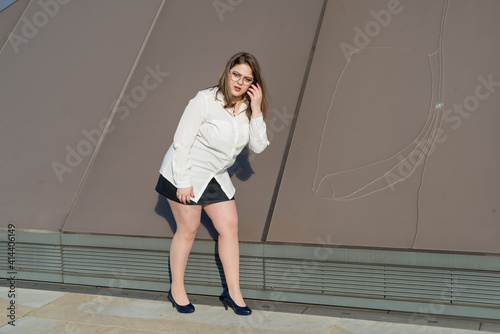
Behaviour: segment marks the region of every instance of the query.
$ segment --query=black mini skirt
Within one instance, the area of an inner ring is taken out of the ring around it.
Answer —
[[[207,204],[221,202],[230,200],[234,200],[234,197],[230,199],[226,195],[215,178],[212,178],[206,188],[199,200],[195,203],[192,199],[187,205]],[[177,192],[177,188],[169,181],[160,174],[155,190],[160,194],[173,201],[183,204],[176,196]]]

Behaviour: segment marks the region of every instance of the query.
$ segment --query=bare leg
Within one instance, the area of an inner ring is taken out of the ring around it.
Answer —
[[[239,282],[239,256],[238,233],[238,219],[235,200],[204,205],[203,208],[211,219],[219,234],[218,243],[219,255],[222,263],[229,292],[231,297],[237,305],[244,307],[246,305],[241,294]]]
[[[172,278],[171,287],[171,292],[174,299],[179,305],[185,305],[189,304],[189,300],[185,291],[184,284],[184,275],[188,257],[194,241],[201,219],[201,205],[184,205],[168,199],[172,212],[176,222],[177,228],[170,247],[170,266]]]

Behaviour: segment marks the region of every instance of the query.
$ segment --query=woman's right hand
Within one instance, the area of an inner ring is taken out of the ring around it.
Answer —
[[[185,202],[190,203],[191,198],[195,197],[194,196],[193,189],[192,185],[191,187],[185,188],[178,188],[176,193],[177,197],[181,203],[185,204],[187,203]]]

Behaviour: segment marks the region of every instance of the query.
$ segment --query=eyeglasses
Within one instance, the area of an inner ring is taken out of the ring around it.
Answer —
[[[250,86],[253,82],[254,81],[253,78],[248,77],[244,77],[239,73],[235,71],[230,71],[230,77],[232,81],[237,82],[239,82],[243,77],[243,85]]]

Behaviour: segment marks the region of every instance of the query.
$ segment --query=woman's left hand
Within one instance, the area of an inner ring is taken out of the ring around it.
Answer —
[[[255,83],[250,86],[247,92],[251,100],[252,115],[253,119],[261,114],[262,98],[262,90],[261,86],[257,83]]]

